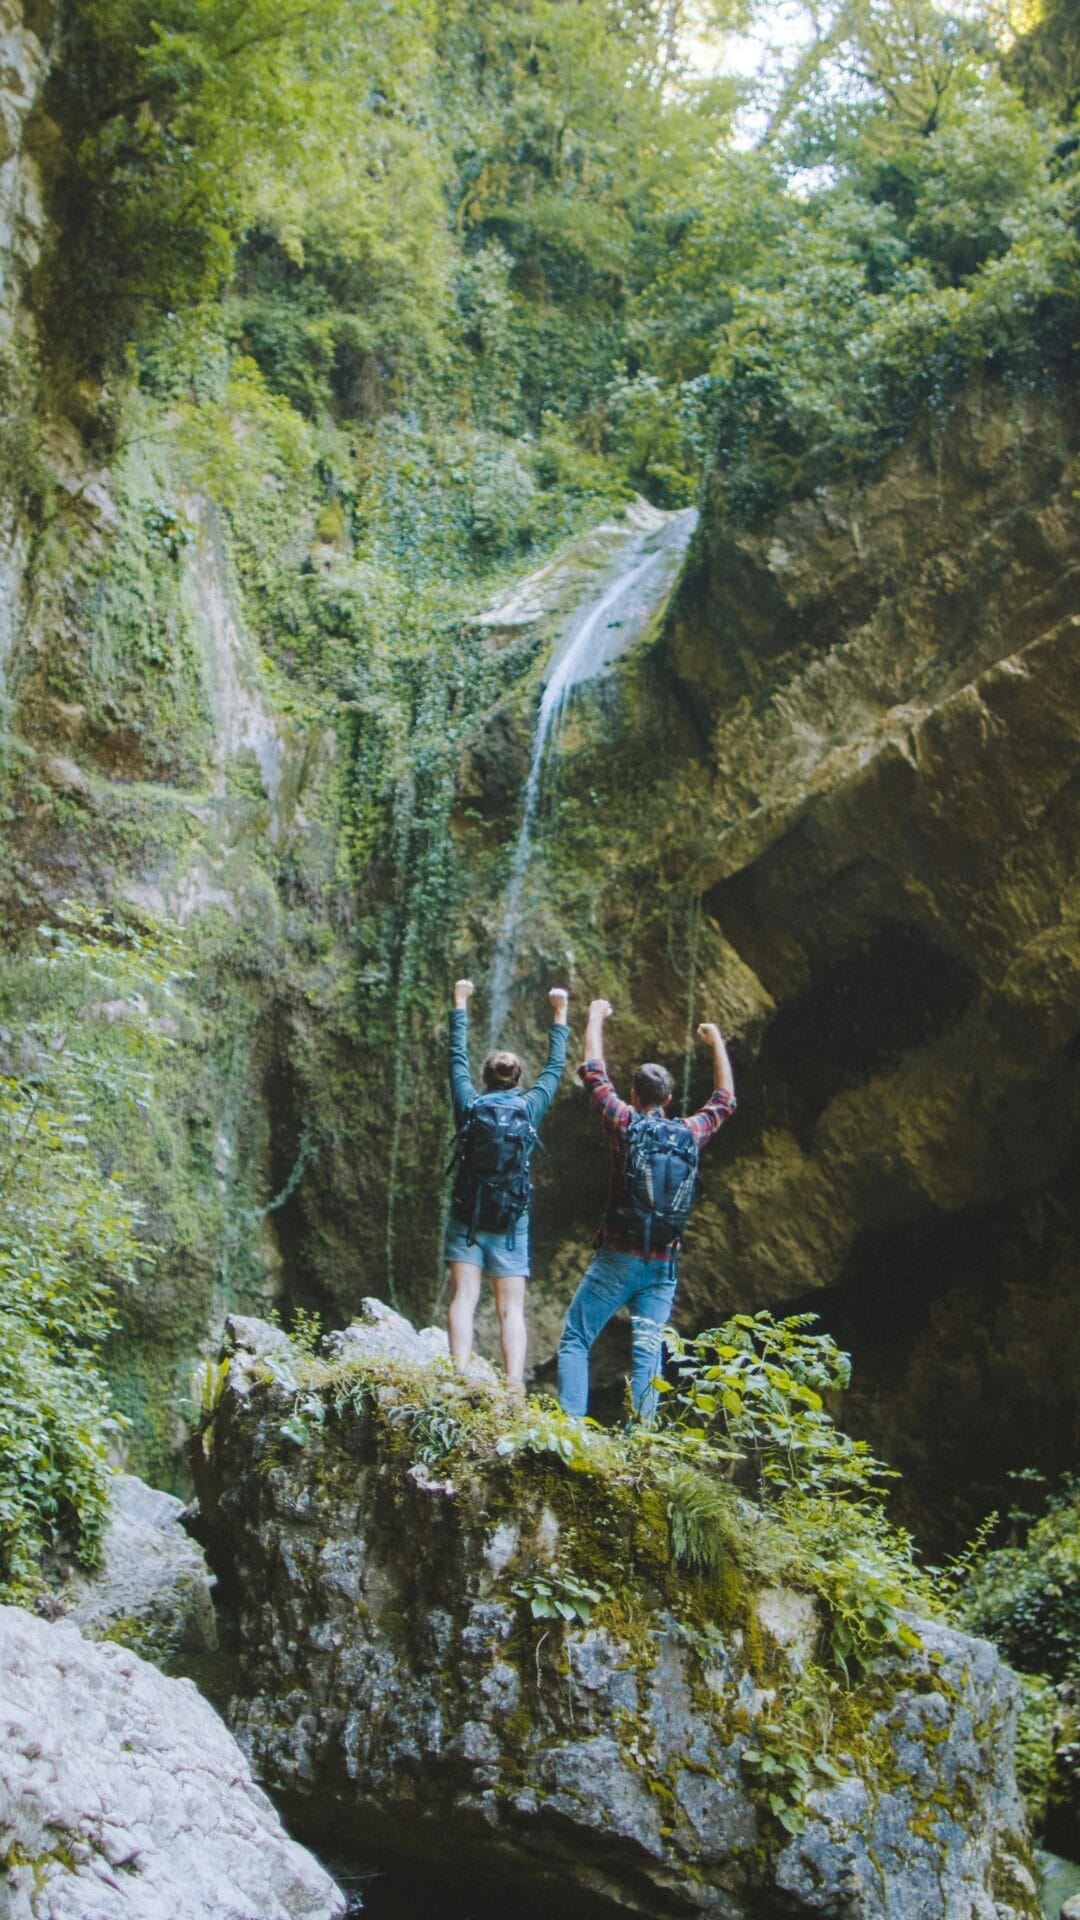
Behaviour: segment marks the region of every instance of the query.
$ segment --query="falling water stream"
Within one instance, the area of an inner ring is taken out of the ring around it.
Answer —
[[[601,672],[649,628],[669,598],[698,519],[697,509],[664,512],[639,501],[627,513],[625,525],[610,528],[622,544],[591,597],[576,606],[567,618],[553,652],[536,719],[519,828],[492,970],[488,1031],[489,1045],[497,1044],[508,1014],[523,898],[547,754],[557,742],[572,691]]]

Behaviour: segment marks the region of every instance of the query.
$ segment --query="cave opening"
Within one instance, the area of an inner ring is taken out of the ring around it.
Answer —
[[[1070,1178],[1064,1176],[1041,1193],[1011,1197],[998,1205],[865,1233],[857,1242],[837,1283],[825,1292],[784,1303],[783,1312],[811,1311],[853,1360],[853,1384],[833,1410],[841,1426],[868,1440],[877,1454],[902,1475],[888,1501],[894,1517],[909,1526],[930,1557],[959,1550],[989,1511],[1007,1511],[1017,1500],[1016,1474],[1036,1472],[1049,1488],[1074,1467],[1080,1445],[1080,1317],[1076,1312],[1080,1208]]]
[[[953,1028],[977,993],[978,980],[973,971],[916,925],[891,921],[879,927],[871,937],[819,971],[805,992],[782,1006],[766,1030],[750,1081],[758,1080],[766,1120],[804,1134],[836,1094],[896,1065],[903,1056]]]

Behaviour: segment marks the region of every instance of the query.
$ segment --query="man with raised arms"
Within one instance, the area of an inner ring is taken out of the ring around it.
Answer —
[[[700,1024],[696,1036],[712,1051],[714,1090],[701,1110],[678,1122],[665,1117],[675,1086],[669,1070],[656,1063],[642,1064],[634,1073],[629,1104],[620,1099],[605,1070],[603,1037],[604,1021],[613,1012],[607,999],[596,999],[590,1005],[581,1078],[608,1134],[611,1152],[610,1191],[594,1255],[569,1307],[558,1355],[558,1392],[565,1413],[580,1416],[587,1412],[590,1350],[599,1333],[623,1304],[630,1308],[632,1333],[631,1399],[635,1414],[646,1423],[654,1417],[658,1397],[654,1382],[660,1364],[662,1331],[670,1319],[677,1283],[677,1264],[682,1232],[695,1194],[698,1154],[736,1107],[733,1078],[725,1043],[715,1023]]]

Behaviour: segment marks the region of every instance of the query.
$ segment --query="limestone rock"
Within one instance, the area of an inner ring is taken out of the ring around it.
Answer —
[[[58,794],[84,803],[89,801],[91,794],[90,784],[82,770],[74,761],[64,756],[52,755],[43,762],[42,773],[44,779]]]
[[[0,1834],[5,1860],[0,1907],[7,1920],[173,1920],[333,1920],[345,1911],[345,1899],[309,1854],[288,1838],[227,1729],[187,1680],[168,1680],[124,1646],[90,1644],[70,1622],[48,1625],[15,1608],[0,1608]]]
[[[226,1351],[237,1355],[250,1355],[257,1359],[291,1366],[293,1345],[284,1330],[256,1317],[230,1313],[226,1321]]]
[[[683,1060],[689,1015],[719,1017],[733,1035],[740,1110],[702,1160],[703,1189],[681,1263],[680,1326],[715,1325],[731,1312],[816,1303],[855,1361],[855,1423],[922,1493],[941,1519],[943,1482],[966,1485],[966,1506],[943,1527],[953,1541],[1007,1494],[1007,1470],[1028,1465],[1054,1474],[1080,1447],[1080,1322],[1072,1309],[1077,1281],[1080,986],[1080,631],[1074,558],[1080,538],[1074,467],[1080,431],[1075,404],[1050,395],[1018,398],[988,384],[956,400],[946,428],[925,420],[873,479],[823,492],[740,526],[726,517],[719,462],[683,587],[647,674],[622,672],[619,706],[561,744],[563,790],[603,796],[595,830],[620,856],[595,867],[587,911],[627,948],[610,1058],[619,1085],[640,1058]],[[557,1340],[557,1297],[577,1276],[603,1200],[604,1150],[584,1100],[564,1096],[546,1131],[551,1157],[538,1167],[534,1354]],[[579,942],[570,899],[561,900],[557,849],[522,940]],[[681,772],[651,807],[607,772],[660,753]],[[692,1104],[709,1092],[691,1048],[688,1079]]]
[[[366,1297],[361,1302],[357,1317],[346,1328],[327,1334],[322,1349],[329,1357],[337,1359],[382,1359],[422,1365],[434,1360],[449,1360],[448,1338],[444,1328],[431,1326],[416,1330],[407,1319],[386,1303],[374,1297]],[[477,1380],[495,1385],[499,1377],[491,1363],[475,1353],[470,1363],[470,1375]]]
[[[170,1665],[187,1654],[209,1652],[217,1647],[211,1578],[202,1552],[180,1523],[184,1503],[130,1475],[119,1474],[110,1482],[110,1515],[103,1542],[103,1565],[92,1574],[75,1573],[66,1594],[71,1602],[67,1615],[89,1639],[111,1639],[130,1646],[157,1665]]]
[[[47,71],[45,51],[28,18],[30,11],[17,0],[4,0],[0,8],[0,29],[3,35],[3,66],[0,72],[0,335],[11,337],[23,289],[23,278],[39,257],[43,222],[40,183],[36,167],[26,148],[26,130]]]
[[[418,1364],[449,1356],[448,1342],[445,1330],[432,1327],[416,1330],[406,1318],[384,1302],[372,1296],[361,1301],[358,1315],[350,1325],[327,1336],[324,1345],[326,1353],[334,1358],[355,1357],[397,1359]]]
[[[1035,1920],[1036,1907],[1011,1756],[1018,1687],[991,1647],[936,1624],[918,1622],[919,1649],[882,1655],[847,1710],[865,1737],[836,1743],[834,1767],[805,1798],[803,1831],[787,1833],[752,1771],[750,1748],[780,1689],[790,1688],[821,1632],[816,1605],[804,1592],[773,1586],[755,1600],[770,1678],[752,1669],[743,1629],[707,1624],[671,1575],[666,1528],[649,1535],[638,1483],[628,1495],[597,1469],[576,1471],[542,1442],[479,1442],[451,1471],[428,1462],[451,1443],[464,1401],[440,1395],[438,1366],[401,1357],[409,1336],[380,1313],[374,1323],[395,1336],[389,1352],[372,1345],[359,1368],[355,1343],[340,1342],[341,1368],[298,1389],[308,1426],[303,1446],[283,1444],[284,1424],[295,1401],[271,1380],[229,1375],[199,1476],[202,1519],[238,1609],[238,1686],[229,1715],[260,1779],[287,1796],[301,1831],[364,1849],[376,1844],[413,1861],[453,1856],[520,1895],[669,1919],[695,1912],[743,1920],[768,1912],[888,1920],[920,1914],[957,1920]],[[532,1617],[527,1600],[538,1579],[558,1584],[588,1541],[601,1548],[635,1625]],[[481,1384],[458,1385],[483,1433],[497,1435],[504,1399]]]

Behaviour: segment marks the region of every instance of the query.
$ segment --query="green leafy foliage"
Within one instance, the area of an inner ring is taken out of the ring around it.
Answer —
[[[736,1316],[722,1327],[674,1344],[678,1383],[664,1403],[665,1421],[696,1442],[719,1432],[729,1446],[729,1458],[751,1462],[759,1478],[778,1490],[795,1486],[808,1494],[873,1492],[892,1473],[873,1457],[868,1446],[839,1430],[824,1407],[824,1393],[842,1391],[850,1381],[850,1360],[828,1335],[811,1333],[818,1317],[809,1313],[779,1320],[766,1312]]]
[[[495,1448],[497,1456],[508,1457],[521,1453],[553,1456],[574,1472],[588,1473],[601,1471],[610,1458],[610,1449],[604,1431],[592,1423],[567,1416],[555,1402],[531,1403],[510,1431],[500,1437]]]
[[[1046,1499],[1041,1474],[1023,1470],[1013,1475],[1017,1497],[1007,1517],[991,1514],[968,1549],[942,1572],[956,1618],[967,1630],[992,1639],[1021,1677],[1022,1695],[1017,1734],[1017,1775],[1037,1830],[1041,1829],[1054,1793],[1069,1801],[1068,1758],[1060,1758],[1062,1702],[1080,1681],[1080,1484],[1070,1476]]]
[[[748,517],[781,499],[872,468],[926,408],[944,423],[951,394],[973,377],[1002,376],[1020,384],[1068,374],[1076,348],[1077,173],[1074,147],[1036,115],[1004,74],[991,11],[871,0],[815,9],[818,32],[770,109],[769,134],[752,152],[721,151],[707,178],[672,182],[658,208],[656,269],[637,294],[635,318],[675,410],[687,379],[706,379],[718,486],[728,511]]]
[[[662,1381],[661,1422],[656,1438],[665,1466],[674,1551],[686,1564],[718,1567],[739,1538],[730,1500],[724,1505],[722,1482],[749,1482],[787,1539],[798,1543],[799,1578],[826,1600],[831,1658],[844,1674],[864,1667],[887,1645],[917,1645],[917,1637],[902,1615],[907,1607],[936,1605],[930,1582],[917,1566],[911,1537],[888,1521],[882,1506],[883,1484],[893,1476],[864,1443],[839,1430],[825,1407],[823,1395],[843,1390],[850,1378],[850,1360],[828,1335],[811,1333],[817,1316],[800,1314],[783,1320],[765,1312],[735,1318],[689,1341],[672,1336],[678,1385]]]
[[[299,1305],[294,1311],[288,1337],[303,1354],[311,1355],[315,1353],[323,1334],[321,1318],[317,1312],[311,1312]]]
[[[310,237],[318,259],[325,255],[327,226],[332,234],[330,272],[380,283],[380,258],[400,304],[429,305],[431,237],[417,218],[423,195],[406,200],[414,225],[404,240],[394,230],[393,203],[416,160],[409,87],[424,59],[427,10],[342,0],[217,0],[208,6],[199,0],[88,0],[69,14],[63,59],[49,86],[48,110],[60,135],[52,157],[54,206],[63,226],[48,315],[57,353],[93,370],[147,322],[203,310],[222,293],[241,239],[260,218],[293,258],[303,257],[303,210],[317,194],[321,214]],[[356,194],[354,168],[368,191]],[[393,164],[404,147],[404,167]]]
[[[99,1366],[100,1349],[117,1322],[119,1306],[153,1256],[143,1234],[144,1212],[117,1168],[104,1165],[95,1147],[99,1118],[107,1108],[125,1107],[134,1123],[153,1105],[155,1062],[171,1043],[165,1016],[181,976],[179,949],[167,931],[134,926],[72,906],[59,924],[40,928],[41,952],[29,959],[9,959],[0,970],[0,1412],[0,1591],[15,1598],[37,1583],[43,1553],[54,1547],[92,1565],[98,1553],[105,1509],[108,1445],[120,1426]]]
[[[426,1466],[438,1465],[465,1440],[467,1430],[463,1422],[452,1410],[436,1404],[404,1409],[404,1415],[410,1422],[410,1445],[417,1461]]]
[[[184,559],[194,543],[194,530],[186,511],[170,497],[168,469],[142,446],[133,446],[119,463],[112,482],[117,521],[115,537],[87,555],[71,586],[72,633],[52,649],[47,667],[50,692],[85,711],[87,728],[104,746],[104,757],[125,773],[179,779],[195,787],[203,780],[211,732],[189,595],[185,591]]]
[[[698,1573],[718,1575],[730,1558],[738,1559],[745,1548],[745,1531],[738,1518],[733,1492],[729,1484],[680,1456],[677,1449],[655,1470],[665,1494],[673,1555],[679,1564]]]
[[[822,1768],[819,1760],[817,1769],[797,1747],[781,1751],[764,1743],[760,1746],[747,1745],[742,1752],[739,1759],[746,1772],[762,1785],[769,1810],[788,1833],[795,1835],[805,1830],[808,1818],[800,1804],[811,1787],[823,1783],[814,1775]]]
[[[1020,1674],[1021,1702],[1017,1722],[1015,1754],[1017,1783],[1024,1796],[1035,1831],[1042,1831],[1055,1767],[1057,1741],[1055,1729],[1062,1702],[1052,1681],[1036,1674],[1024,1672]]]
[[[554,1562],[544,1570],[513,1586],[512,1593],[527,1604],[532,1620],[588,1624],[594,1612],[611,1589],[604,1581],[591,1586],[582,1581],[573,1571]]]
[[[311,1437],[313,1424],[318,1427],[326,1416],[322,1402],[313,1394],[298,1395],[293,1410],[279,1423],[278,1431],[282,1438],[299,1447],[305,1447]]]
[[[1023,1528],[1024,1537],[1010,1544],[986,1545],[967,1559],[958,1586],[956,1607],[966,1627],[993,1639],[1013,1665],[1025,1673],[1058,1681],[1080,1676],[1080,1484],[1069,1478],[1049,1501],[1043,1514]]]

